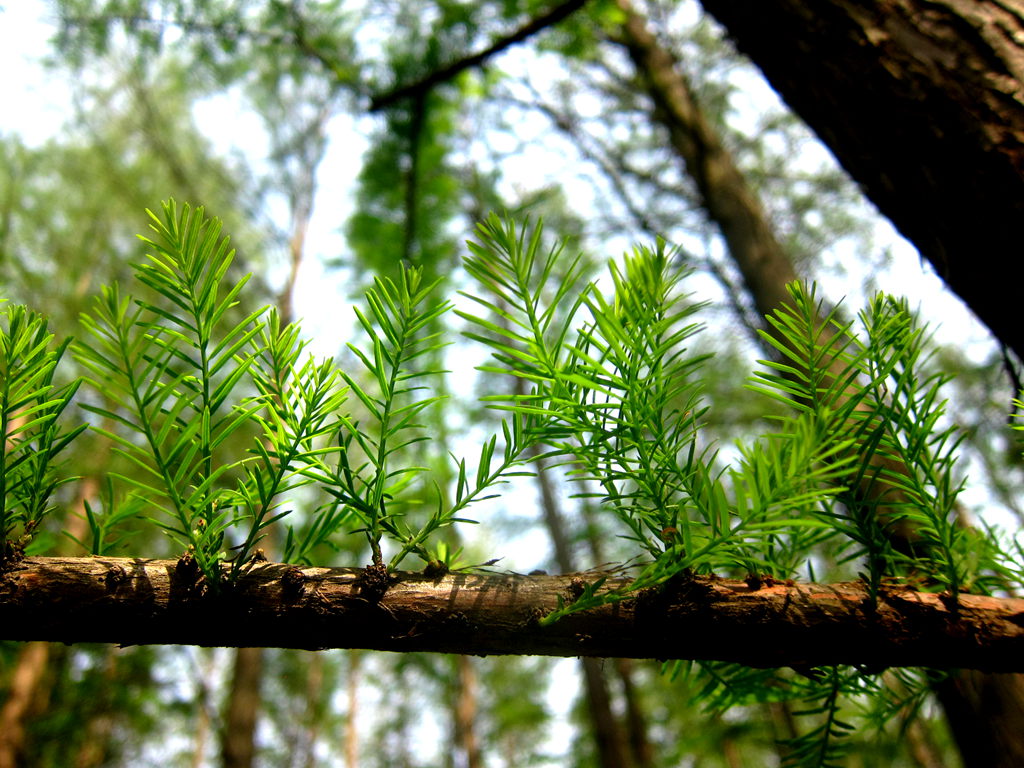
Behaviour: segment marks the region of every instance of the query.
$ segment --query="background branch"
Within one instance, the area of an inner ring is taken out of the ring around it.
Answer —
[[[512,46],[561,21],[585,5],[586,0],[569,0],[552,8],[547,12],[534,18],[510,34],[499,39],[485,49],[453,62],[419,80],[374,97],[371,101],[370,112],[380,111],[405,98],[422,95],[438,84],[449,81],[462,72],[480,65],[493,56]]]

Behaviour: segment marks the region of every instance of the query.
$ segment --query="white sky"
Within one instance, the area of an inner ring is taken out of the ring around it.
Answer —
[[[48,4],[34,0],[10,0],[0,4],[0,69],[5,75],[0,80],[0,98],[5,107],[0,115],[0,133],[19,133],[28,144],[36,145],[57,134],[70,115],[70,91],[64,77],[46,73],[39,60],[48,53],[48,40],[54,29]],[[894,254],[892,271],[879,281],[882,288],[908,297],[911,302],[919,305],[928,319],[941,319],[944,334],[953,336],[961,348],[988,350],[990,342],[960,301],[950,295],[933,271],[921,262],[914,247],[897,235],[885,220],[878,221],[878,246],[891,248]],[[331,170],[319,176],[320,193],[309,239],[312,254],[338,254],[344,247],[337,229],[351,211],[351,192],[367,142],[351,118],[337,118],[331,126],[328,153],[322,168]],[[255,156],[253,138],[262,135],[257,118],[246,121],[238,100],[229,97],[207,100],[195,111],[198,125],[224,153],[233,148]],[[308,308],[336,305],[338,287],[325,277],[315,258],[308,260],[307,274],[302,275],[296,306]],[[317,352],[326,355],[337,349],[343,332],[333,333],[330,318],[309,317],[306,331],[319,338]],[[849,294],[852,287],[835,278],[822,277],[823,286],[832,298]],[[841,251],[830,255],[838,263],[854,256]],[[861,297],[852,295],[848,297],[852,306],[861,304]]]
[[[0,98],[4,106],[0,119],[0,133],[20,133],[28,143],[36,145],[56,134],[67,117],[70,91],[60,77],[47,76],[38,62],[48,49],[48,41],[54,27],[43,20],[48,10],[44,4],[33,0],[8,0],[0,4],[0,72],[4,73],[0,81]]]

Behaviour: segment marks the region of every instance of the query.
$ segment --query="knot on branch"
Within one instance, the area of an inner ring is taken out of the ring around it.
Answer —
[[[382,598],[392,583],[392,578],[384,564],[372,564],[367,566],[356,580],[357,592],[366,599],[376,603]]]

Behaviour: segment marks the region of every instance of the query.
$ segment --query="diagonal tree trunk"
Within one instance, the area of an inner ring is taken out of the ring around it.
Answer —
[[[733,259],[742,274],[747,289],[761,313],[766,315],[787,300],[785,285],[796,278],[795,268],[777,240],[763,209],[717,135],[699,109],[689,85],[679,71],[674,58],[647,29],[646,21],[627,0],[616,0],[626,17],[618,41],[626,48],[654,104],[656,119],[667,128],[672,146],[696,184],[709,217],[718,225]],[[971,674],[953,679],[937,689],[967,768],[1024,766],[1024,682],[1016,676]],[[911,531],[898,531],[901,540],[895,544],[906,549],[914,539]],[[876,487],[871,494],[883,492]]]
[[[707,215],[718,227],[760,315],[767,315],[789,300],[786,284],[799,279],[791,260],[775,237],[775,232],[761,203],[696,101],[689,84],[679,71],[673,54],[664,48],[648,29],[646,19],[635,11],[629,0],[616,0],[626,17],[616,41],[625,47],[653,103],[655,120],[667,130],[671,148],[684,163],[686,171],[694,181]]]
[[[773,87],[818,135],[873,202],[933,265],[936,271],[1008,347],[1024,358],[1024,328],[1015,312],[1019,291],[1015,281],[1006,279],[1006,253],[1018,254],[1024,211],[1024,4],[1018,0],[818,0],[702,0],[703,7],[723,23],[738,45],[760,67]]]

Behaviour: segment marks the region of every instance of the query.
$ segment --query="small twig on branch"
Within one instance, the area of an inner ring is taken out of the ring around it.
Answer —
[[[233,585],[211,595],[173,560],[30,557],[8,565],[0,575],[0,639],[5,640],[306,648],[357,648],[454,653],[619,657],[731,661],[756,667],[854,665],[874,670],[905,665],[1024,672],[1024,600],[961,594],[958,599],[894,586],[884,588],[874,601],[864,583],[800,584],[762,579],[753,582],[698,575],[544,625],[539,620],[579,594],[580,586],[604,578],[603,588],[621,588],[629,580],[605,571],[556,576],[458,572],[441,576],[397,571],[370,590],[362,569],[302,567],[258,562]]]
[[[424,94],[435,86],[450,80],[465,70],[479,66],[496,54],[563,20],[585,5],[587,0],[568,0],[531,20],[510,34],[499,39],[485,49],[453,62],[419,80],[374,97],[370,104],[370,112],[380,111],[408,97]]]

